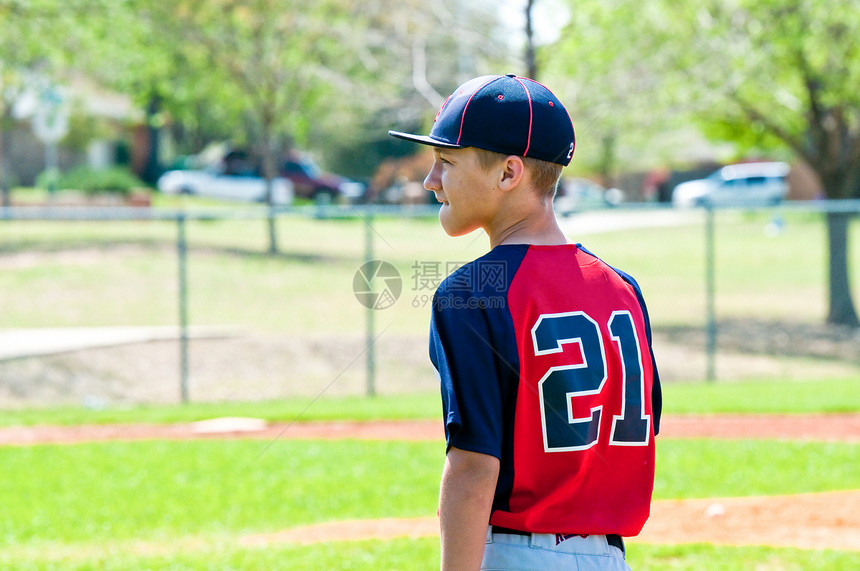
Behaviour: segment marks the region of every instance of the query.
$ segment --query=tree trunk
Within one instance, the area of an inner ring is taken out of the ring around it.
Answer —
[[[269,214],[267,218],[268,228],[269,246],[268,250],[269,254],[275,254],[279,253],[279,246],[277,232],[277,219],[275,215],[274,186],[274,178],[278,175],[277,156],[277,150],[273,140],[271,114],[264,111],[263,116],[262,135],[263,143],[262,164],[266,190],[266,202],[268,206]]]
[[[13,173],[8,156],[11,148],[11,132],[14,126],[11,107],[5,104],[0,104],[2,111],[0,114],[0,205],[7,207],[11,207],[11,187],[13,183]]]
[[[269,254],[277,254],[279,251],[277,232],[277,220],[271,198],[270,197],[268,206],[269,214],[267,218],[268,226],[269,247],[268,250]],[[272,180],[266,180],[267,194],[271,197],[273,193],[273,184]]]
[[[11,207],[10,185],[9,181],[11,177],[8,172],[8,164],[5,156],[7,145],[5,145],[6,133],[4,122],[0,121],[0,207]]]
[[[537,67],[534,41],[533,24],[533,8],[534,0],[527,0],[525,8],[525,27],[526,41],[525,52],[526,76],[536,81],[538,72]]]
[[[613,178],[613,173],[615,168],[617,144],[617,136],[613,129],[602,138],[601,145],[601,154],[598,169],[601,179],[601,184],[606,188],[611,188],[615,186]]]
[[[860,327],[860,322],[852,300],[848,260],[848,232],[851,219],[856,214],[848,212],[827,212],[827,223],[829,250],[829,308],[826,323]]]
[[[146,108],[146,125],[148,136],[148,147],[146,157],[146,161],[142,168],[141,179],[148,184],[155,184],[163,172],[160,162],[160,148],[159,144],[160,122],[156,119],[161,107],[161,99],[159,95],[152,94]]]

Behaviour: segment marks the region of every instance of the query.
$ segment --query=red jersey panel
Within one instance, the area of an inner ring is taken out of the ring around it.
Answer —
[[[519,352],[520,373],[515,420],[513,453],[515,470],[508,512],[496,511],[491,520],[496,525],[535,532],[637,535],[648,518],[654,477],[654,439],[650,398],[653,367],[644,314],[635,287],[603,262],[573,245],[564,247],[531,246],[510,285],[508,300]]]
[[[495,456],[501,461],[490,524],[537,533],[637,535],[648,518],[654,476],[654,436],[659,429],[661,398],[659,379],[653,360],[648,314],[639,287],[631,277],[614,269],[579,246],[503,245],[457,270],[442,283],[434,296],[429,355],[439,375],[448,446]]]

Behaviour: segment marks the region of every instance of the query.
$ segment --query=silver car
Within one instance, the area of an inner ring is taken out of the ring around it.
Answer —
[[[160,191],[167,194],[187,194],[205,196],[216,198],[252,202],[264,202],[266,198],[266,183],[264,179],[252,173],[228,174],[212,169],[202,170],[175,170],[164,173],[157,182],[157,186]],[[291,180],[278,177],[272,180],[273,203],[277,205],[288,205],[292,203],[294,196],[294,189]]]
[[[682,183],[675,187],[672,194],[673,205],[677,207],[712,206],[756,206],[777,204],[784,199],[788,191],[787,176],[791,167],[785,162],[758,162],[728,165],[716,171],[706,178]]]

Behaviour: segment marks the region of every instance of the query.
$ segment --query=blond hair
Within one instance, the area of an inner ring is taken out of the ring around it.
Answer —
[[[531,172],[532,183],[535,189],[545,197],[554,197],[561,176],[563,165],[528,157],[521,157],[526,167]],[[502,161],[507,155],[474,147],[477,154],[478,164],[484,171],[488,171]]]

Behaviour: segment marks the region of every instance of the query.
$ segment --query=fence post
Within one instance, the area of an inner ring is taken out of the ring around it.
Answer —
[[[180,371],[180,391],[182,404],[187,404],[189,400],[188,377],[188,324],[187,291],[187,254],[186,231],[185,225],[186,217],[184,213],[178,213],[177,218],[177,243],[178,265],[179,303]]]
[[[366,395],[370,397],[375,396],[375,307],[367,307],[366,314]],[[365,263],[373,262],[374,254],[374,246],[373,212],[368,212],[364,222],[365,232]]]
[[[705,232],[705,269],[706,291],[706,324],[705,328],[706,338],[706,381],[711,382],[716,381],[716,346],[717,328],[715,312],[715,250],[714,207],[706,203],[705,208],[706,217]]]

